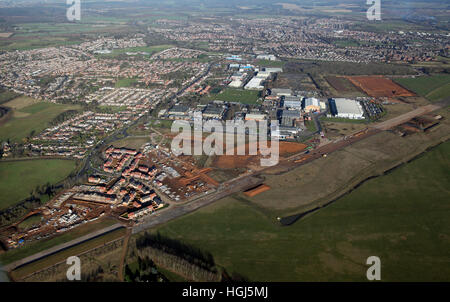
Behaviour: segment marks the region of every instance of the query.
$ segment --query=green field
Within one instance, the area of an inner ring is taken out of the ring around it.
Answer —
[[[138,149],[143,145],[151,141],[150,136],[146,137],[139,137],[133,138],[135,137],[130,137],[118,140],[113,142],[112,145],[115,147],[120,148],[124,148]]]
[[[43,36],[39,38],[35,38],[23,37],[22,39],[8,40],[0,40],[0,50],[10,51],[15,50],[27,50],[39,48],[50,47],[66,46],[70,45],[79,44],[83,41],[76,39],[72,39],[61,37]],[[33,33],[31,35],[35,36],[37,34]]]
[[[263,60],[261,58],[261,60],[257,60],[256,64],[263,67],[282,67],[284,66],[286,62],[282,61]]]
[[[259,91],[249,90],[237,89],[231,88],[227,88],[220,92],[221,93],[215,94],[211,93],[209,97],[210,100],[218,100],[232,102],[239,102],[245,104],[254,104],[257,102],[259,95]]]
[[[161,119],[159,120],[154,120],[150,122],[150,126],[156,128],[163,128],[170,129],[172,125],[173,121],[174,120],[165,120]]]
[[[450,83],[447,83],[446,85],[439,88],[433,91],[427,95],[427,98],[432,101],[439,101],[450,97]]]
[[[228,198],[158,228],[162,234],[188,243],[212,253],[217,264],[224,267],[229,273],[237,272],[253,281],[366,281],[366,258],[375,255],[381,258],[381,277],[383,281],[450,281],[450,260],[448,253],[450,246],[450,200],[449,196],[450,170],[450,142],[446,142],[420,157],[386,175],[368,181],[350,193],[327,207],[305,217],[291,226],[281,227],[276,221],[268,218],[247,202],[232,198]]]
[[[18,225],[18,227],[25,230],[37,224],[41,221],[42,217],[43,216],[39,214],[35,214],[27,218]]]
[[[399,78],[395,79],[396,82],[419,95],[427,98],[432,101],[438,101],[445,98],[450,97],[450,75],[435,75],[433,76],[424,76],[413,78]]]
[[[17,97],[18,95],[18,94],[12,91],[0,89],[0,104],[3,104]]]
[[[44,160],[28,160],[20,161],[0,162],[0,209],[3,209],[13,205],[29,196],[32,191],[38,186],[44,185],[48,182],[54,184],[66,178],[76,167],[75,161],[70,160],[46,159]]]
[[[314,122],[315,121],[305,121],[305,125],[308,130],[312,132],[316,132],[317,130],[317,128]]]
[[[0,126],[0,141],[4,141],[8,139],[12,141],[19,142],[28,136],[34,131],[36,135],[50,125],[49,124],[56,116],[65,111],[73,109],[79,109],[79,106],[69,105],[55,104],[47,102],[40,102],[15,111],[14,111],[12,119]]]
[[[115,85],[116,88],[127,87],[134,87],[138,82],[138,80],[134,78],[122,78],[116,81]]]

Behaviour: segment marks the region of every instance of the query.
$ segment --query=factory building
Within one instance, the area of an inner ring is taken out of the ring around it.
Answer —
[[[288,127],[292,127],[296,124],[294,123],[301,118],[301,112],[298,110],[282,110],[281,115],[281,125],[284,126]]]
[[[301,96],[283,96],[282,99],[283,106],[288,109],[297,110],[301,110],[302,106],[302,101],[303,97]]]
[[[261,113],[248,113],[245,115],[245,119],[246,121],[248,120],[263,121],[267,119],[267,114]]]
[[[176,119],[182,119],[186,118],[189,114],[189,107],[185,105],[179,104],[175,104],[173,107],[168,110],[168,112],[169,118]]]
[[[271,95],[280,97],[283,96],[292,96],[292,90],[287,88],[272,88],[271,91]]]
[[[290,139],[294,138],[299,133],[299,129],[295,127],[279,126],[278,129],[271,129],[271,137],[275,137],[281,140]]]
[[[312,97],[310,98],[306,98],[304,101],[304,105],[303,107],[305,112],[313,112],[317,111],[317,112],[321,110],[320,101],[316,98]]]
[[[210,103],[204,108],[204,109],[202,113],[204,119],[216,119],[220,120],[223,119],[224,116],[227,109],[222,106],[216,104]]]
[[[256,58],[260,60],[266,60],[273,61],[277,60],[277,57],[275,55],[271,54],[260,54],[262,55],[258,55]]]
[[[283,72],[283,69],[282,68],[274,67],[265,67],[264,69],[263,67],[264,72],[275,73],[279,73]]]
[[[364,119],[364,111],[361,105],[358,101],[344,98],[336,98],[334,99],[329,99],[329,104],[331,116],[342,118],[355,119]]]
[[[260,84],[262,83],[264,79],[257,77],[253,77],[244,87],[244,89],[249,90],[263,90],[264,88],[264,86]]]

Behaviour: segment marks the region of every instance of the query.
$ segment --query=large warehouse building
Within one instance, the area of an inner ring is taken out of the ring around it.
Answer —
[[[335,117],[353,119],[364,119],[364,111],[361,105],[358,101],[344,98],[336,98],[334,99],[329,99],[329,106],[331,115]]]

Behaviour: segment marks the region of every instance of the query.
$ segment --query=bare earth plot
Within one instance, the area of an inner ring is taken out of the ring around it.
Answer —
[[[249,198],[241,193],[241,198],[248,200],[262,210],[272,216],[277,215],[282,216],[302,212],[324,204],[338,197],[364,180],[373,176],[379,175],[401,163],[423,152],[428,148],[450,137],[450,128],[449,121],[445,120],[439,125],[425,133],[418,133],[402,138],[391,132],[382,132],[338,151],[330,154],[325,158],[321,158],[301,166],[287,173],[280,175],[265,175],[266,179],[265,183],[273,189]]]
[[[265,183],[273,189],[262,193],[254,197],[247,198],[259,206],[266,208],[277,210],[283,210],[307,205],[319,198],[325,197],[347,182],[356,174],[360,173],[366,168],[370,166],[370,162],[364,159],[356,158],[350,153],[341,150],[331,154],[326,158],[321,158],[282,175],[268,175]]]

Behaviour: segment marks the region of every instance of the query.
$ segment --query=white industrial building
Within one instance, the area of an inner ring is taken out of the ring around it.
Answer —
[[[277,60],[277,57],[275,55],[271,54],[263,54],[259,55],[255,58],[262,60],[268,60],[273,61]]]
[[[264,86],[260,84],[264,81],[264,79],[257,77],[253,77],[244,87],[244,89],[249,90],[260,90],[264,89]]]
[[[338,98],[334,99],[334,101],[336,106],[337,116],[338,117],[342,118],[355,119],[364,119],[364,111],[361,105],[358,101],[345,98]]]
[[[267,71],[259,71],[256,76],[258,78],[267,79],[271,76],[271,72]]]
[[[245,120],[252,120],[259,121],[263,121],[267,119],[267,114],[261,113],[247,113],[245,116]]]
[[[320,102],[317,98],[311,97],[310,98],[306,98],[304,101],[304,108],[305,112],[318,111],[320,111],[321,107],[320,106]]]
[[[228,86],[230,87],[237,88],[242,87],[243,83],[241,80],[232,80],[234,81],[230,82]]]
[[[283,72],[283,69],[278,67],[265,67],[264,70],[265,72],[274,73],[279,73]]]

